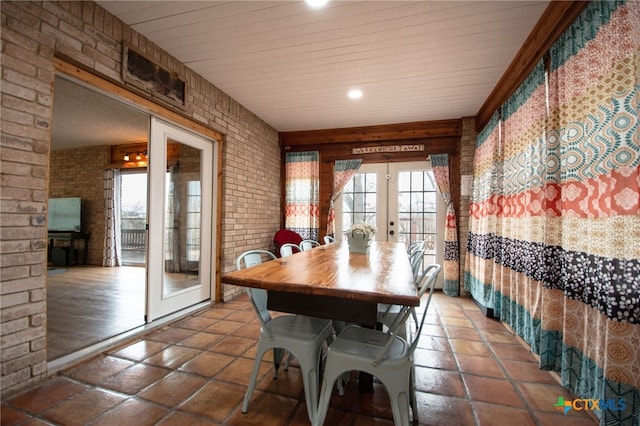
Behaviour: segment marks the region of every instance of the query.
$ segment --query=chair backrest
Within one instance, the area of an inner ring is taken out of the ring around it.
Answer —
[[[296,244],[290,243],[285,243],[287,244],[283,244],[280,248],[280,257],[286,257],[291,255],[302,251],[301,247]]]
[[[328,244],[332,243],[336,241],[334,237],[327,235],[323,237],[324,243],[324,244]]]
[[[314,240],[303,240],[299,245],[302,251],[310,250],[313,248],[320,246],[320,243]]]
[[[418,329],[411,337],[413,338],[409,344],[408,356],[411,356],[415,350],[419,341],[424,323],[426,318],[433,293],[441,267],[439,264],[428,265],[420,275],[418,282],[419,286],[419,295],[423,296],[428,290],[428,294]],[[378,365],[383,362],[387,352],[393,341],[394,335],[397,335],[400,327],[405,327],[405,322],[411,315],[413,307],[403,306],[396,319],[386,332],[387,336],[387,341],[383,349],[379,354],[373,364]]]
[[[413,274],[414,281],[417,284],[421,271],[424,260],[424,248],[418,248],[413,250],[409,257],[412,270]]]
[[[421,272],[420,276],[420,280],[419,285],[421,283],[418,294],[421,296],[428,290],[433,280],[434,283],[437,279],[437,277],[441,270],[441,265],[437,264],[430,264]]]
[[[276,250],[276,253],[280,253],[281,246],[288,243],[299,244],[303,239],[299,234],[294,231],[287,229],[283,229],[276,232],[274,236],[274,242]]]
[[[267,306],[267,291],[263,289],[246,287],[246,291],[253,306],[263,326],[270,332],[265,324],[272,319]],[[243,253],[236,259],[236,266],[238,270],[248,268],[259,264],[263,262],[263,259],[268,260],[276,259],[276,256],[271,252],[264,250],[251,250]]]
[[[423,240],[421,241],[415,241],[408,246],[407,251],[408,255],[411,255],[415,250],[420,249],[424,249],[425,241]]]
[[[441,270],[441,265],[437,264],[432,264],[426,267],[421,274],[418,282],[419,288],[419,294],[421,297],[428,292],[428,294],[418,329],[413,336],[413,339],[410,344],[409,354],[414,352],[420,338],[422,329],[426,318],[433,293],[438,276]]]

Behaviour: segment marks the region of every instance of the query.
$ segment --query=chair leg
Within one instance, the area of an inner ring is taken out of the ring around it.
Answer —
[[[262,348],[259,343],[257,350],[251,375],[248,387],[244,397],[242,408],[242,413],[247,413],[250,399],[253,391],[255,389],[257,376],[259,371],[260,365],[265,352],[266,352],[267,348]],[[276,373],[277,375],[277,368]]]
[[[317,366],[311,366],[311,368],[307,365],[302,365],[302,361],[299,359],[302,375],[303,373],[303,383],[308,414],[310,422],[312,423],[317,415],[317,411],[319,380]]]
[[[395,425],[405,426],[409,426],[409,402],[407,399],[407,394],[403,391],[395,392],[391,389],[387,389],[390,399],[391,406]]]
[[[410,371],[410,380],[409,384],[410,388],[409,390],[410,396],[410,401],[412,413],[413,423],[417,424],[419,421],[419,415],[417,401],[415,386],[415,368],[412,364]]]
[[[277,380],[277,376],[280,364],[283,358],[285,352],[283,349],[279,348],[273,348],[274,375],[273,378]],[[286,364],[288,370],[288,361]]]
[[[288,371],[290,362],[293,358],[293,355],[289,352],[285,358],[284,371]]]
[[[328,377],[325,370],[325,376],[322,385],[318,406],[316,413],[315,418],[312,424],[314,426],[323,426],[326,416],[333,388],[335,383],[338,378],[343,373],[341,373],[336,376],[332,377]]]

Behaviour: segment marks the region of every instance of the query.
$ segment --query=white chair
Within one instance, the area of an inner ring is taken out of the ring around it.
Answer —
[[[390,399],[395,425],[409,426],[409,407],[413,408],[413,421],[418,421],[418,416],[414,385],[413,354],[418,343],[431,300],[436,279],[429,280],[427,300],[422,300],[425,304],[418,330],[411,334],[411,341],[406,340],[396,334],[404,325],[412,310],[404,306],[394,325],[385,332],[353,325],[347,326],[329,347],[327,353],[324,376],[317,413],[313,426],[323,426],[334,384],[346,372],[354,370],[366,372],[376,377],[384,384]]]
[[[320,243],[314,240],[303,240],[299,245],[303,252],[304,251],[310,250],[316,247],[320,246]]]
[[[301,315],[286,315],[272,318],[267,308],[267,290],[255,288],[246,288],[247,293],[260,321],[261,326],[256,355],[249,384],[243,400],[242,412],[247,413],[252,393],[255,388],[257,377],[263,356],[268,350],[273,349],[274,353],[274,378],[276,378],[285,350],[299,361],[309,419],[312,423],[316,417],[319,385],[319,372],[322,349],[325,341],[330,344],[335,336],[331,320],[317,318]],[[241,269],[262,263],[263,258],[270,260],[277,258],[271,253],[264,250],[251,250],[240,255],[236,261],[236,269]]]
[[[327,235],[323,237],[324,243],[324,244],[328,244],[332,243],[336,241],[334,237]]]
[[[410,244],[407,248],[407,253],[409,256],[417,249],[424,249],[425,242],[423,241],[414,241],[414,242]]]
[[[302,250],[302,249],[299,245],[292,243],[284,243],[280,248],[280,256],[283,257],[289,256],[295,253],[303,251]]]
[[[402,312],[403,307],[399,305],[379,304],[378,309],[377,321],[389,328],[393,326],[394,323]],[[431,264],[424,269],[415,284],[419,287],[418,293],[420,297],[425,293],[432,283],[436,281],[441,269],[441,265],[437,264]],[[404,338],[406,335],[406,328],[403,327],[398,330],[398,334]],[[417,315],[414,309],[412,309],[411,314],[417,326],[418,326],[418,320]]]

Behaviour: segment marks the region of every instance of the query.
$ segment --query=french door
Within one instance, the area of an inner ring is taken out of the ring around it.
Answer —
[[[214,142],[152,117],[149,158],[149,187],[147,291],[147,322],[210,299],[212,290],[211,271],[212,243],[215,239],[212,223],[214,209],[212,193],[214,158]]]
[[[441,196],[438,192],[434,176],[429,161],[420,162],[364,164],[345,187],[336,203],[336,233],[338,238],[354,223],[365,222],[377,227],[376,240],[381,241],[403,242],[407,245],[418,240],[425,241],[425,264],[442,263],[444,250],[444,233],[446,210]]]

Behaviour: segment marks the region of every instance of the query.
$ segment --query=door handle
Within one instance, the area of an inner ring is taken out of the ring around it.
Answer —
[[[389,233],[390,235],[394,235],[396,233],[392,230],[390,230]]]

